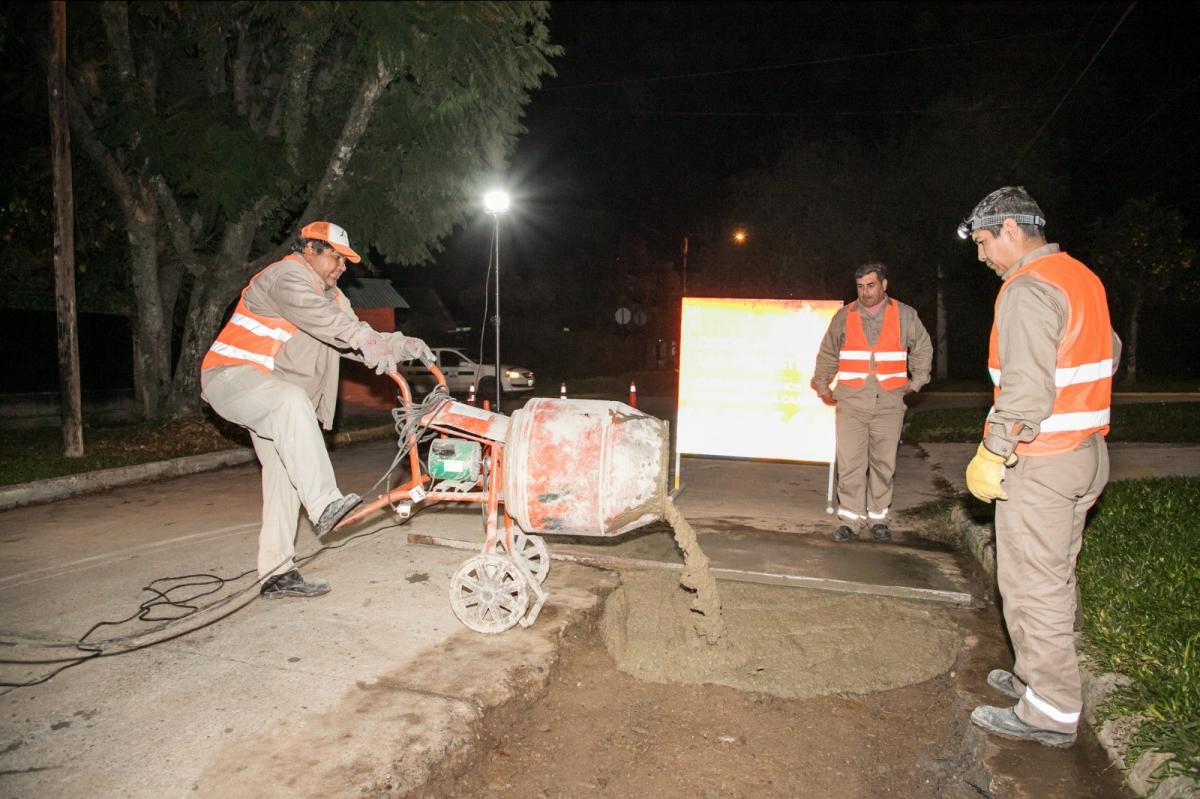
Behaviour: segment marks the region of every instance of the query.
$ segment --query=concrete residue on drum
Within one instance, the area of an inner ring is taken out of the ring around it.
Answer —
[[[535,398],[513,414],[505,452],[504,489],[506,508],[526,532],[594,536],[616,536],[660,518],[665,497],[669,443],[666,423],[620,403],[608,401]]]

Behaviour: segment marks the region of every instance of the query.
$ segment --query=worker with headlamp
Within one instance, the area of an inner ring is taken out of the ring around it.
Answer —
[[[983,440],[966,470],[966,486],[978,500],[995,504],[997,582],[1003,599],[1003,612],[1016,657],[1011,671],[996,668],[987,676],[989,686],[1017,703],[1012,707],[976,706],[970,721],[991,734],[1056,747],[1073,745],[1082,705],[1080,676],[1074,646],[1074,623],[1077,599],[1075,571],[1086,515],[1108,481],[1109,465],[1105,437],[1109,429],[1112,376],[1120,355],[1120,341],[1112,330],[1104,286],[1091,269],[1044,239],[1045,215],[1023,187],[1001,187],[982,199],[957,231],[977,246],[977,258],[1004,280],[996,298],[987,365],[994,385],[994,403],[984,423]]]

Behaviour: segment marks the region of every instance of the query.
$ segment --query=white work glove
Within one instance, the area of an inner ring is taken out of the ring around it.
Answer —
[[[397,362],[422,359],[432,362],[434,358],[431,350],[422,339],[403,335],[401,332],[389,334],[390,352]]]
[[[388,341],[382,334],[374,333],[365,338],[360,348],[363,355],[364,361],[369,368],[374,368],[377,375],[394,372],[397,370],[397,359],[392,353],[392,349]]]

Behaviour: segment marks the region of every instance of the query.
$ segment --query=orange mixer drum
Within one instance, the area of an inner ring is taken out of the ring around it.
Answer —
[[[504,452],[504,493],[506,510],[526,532],[595,536],[615,536],[662,518],[666,499],[669,447],[667,423],[616,401],[534,398],[512,415]]]

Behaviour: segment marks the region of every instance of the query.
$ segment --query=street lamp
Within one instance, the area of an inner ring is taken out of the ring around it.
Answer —
[[[747,231],[743,228],[738,228],[733,231],[732,240],[734,244],[741,245],[747,241],[748,237]]]
[[[494,317],[495,339],[495,385],[496,391],[495,412],[500,414],[501,408],[502,380],[500,348],[500,330],[501,326],[500,305],[500,267],[499,260],[500,216],[510,209],[510,195],[501,188],[495,188],[486,192],[483,197],[484,211],[492,216],[494,221],[493,234],[493,245],[490,257],[494,259],[495,267],[495,313]]]

